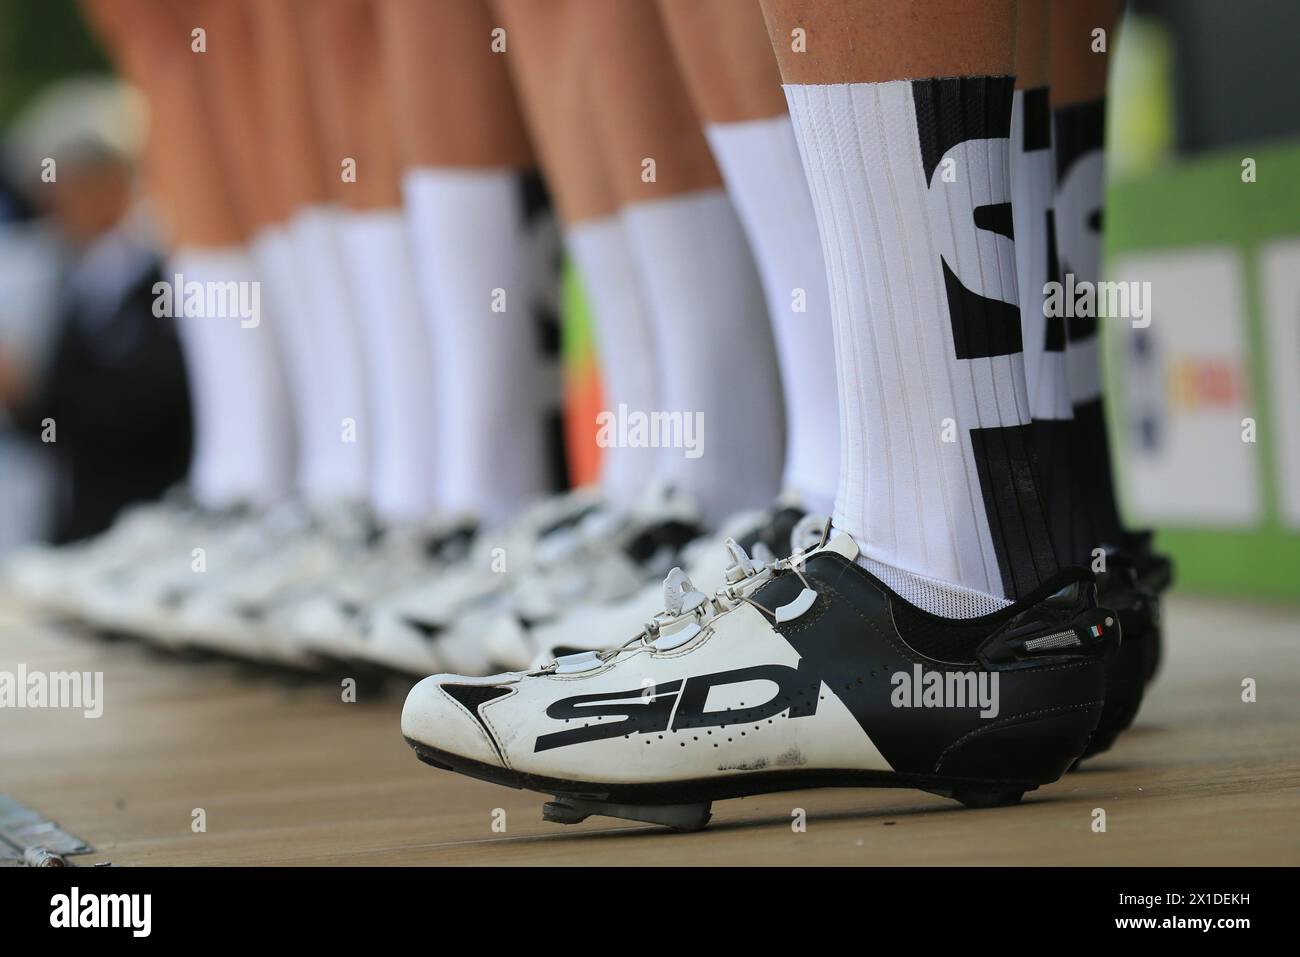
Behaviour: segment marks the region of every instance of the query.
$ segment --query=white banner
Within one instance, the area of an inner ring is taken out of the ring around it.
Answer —
[[[1236,251],[1220,247],[1124,255],[1115,261],[1107,279],[1150,283],[1151,321],[1147,328],[1134,328],[1125,320],[1108,319],[1109,351],[1125,402],[1115,448],[1130,511],[1137,524],[1168,524],[1195,527],[1246,527],[1262,518],[1257,449],[1248,420],[1255,416],[1248,362],[1246,310],[1241,259]]]

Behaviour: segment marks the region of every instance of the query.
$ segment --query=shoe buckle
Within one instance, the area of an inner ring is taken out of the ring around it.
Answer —
[[[675,616],[693,611],[707,600],[707,596],[696,590],[684,572],[675,566],[669,573],[664,582],[665,609],[668,615]]]
[[[702,632],[702,627],[695,621],[686,621],[681,623],[681,627],[675,628],[670,631],[660,631],[653,644],[656,651],[668,651],[680,647],[693,639]]]
[[[552,673],[557,674],[573,674],[593,670],[599,667],[604,663],[596,651],[588,651],[559,657],[555,661],[555,667]]]

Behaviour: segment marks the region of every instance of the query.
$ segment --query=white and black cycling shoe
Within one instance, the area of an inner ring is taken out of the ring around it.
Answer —
[[[913,787],[952,797],[972,807],[1015,803],[1027,791],[1056,780],[1085,748],[1103,707],[1106,660],[1119,644],[1119,626],[1112,613],[1096,605],[1096,585],[1085,570],[1064,572],[1024,599],[984,617],[958,620],[936,617],[911,605],[855,562],[858,549],[850,536],[838,533],[829,543],[762,567],[734,545],[725,588],[709,598],[675,570],[666,583],[667,610],[619,648],[560,659],[539,670],[475,678],[444,674],[426,678],[409,693],[402,716],[402,732],[423,762],[503,785],[555,795],[543,810],[545,819],[572,824],[594,815],[649,821],[688,831],[705,826],[714,800],[793,789],[854,786]]]
[[[1174,570],[1172,560],[1152,549],[1152,535],[1148,533],[1131,533],[1126,548],[1106,548],[1105,570],[1097,574],[1099,599],[1115,611],[1122,628],[1123,644],[1108,666],[1106,703],[1096,729],[1081,761],[1109,750],[1123,732],[1132,725],[1140,709],[1145,693],[1159,666],[1162,642],[1161,602],[1163,593],[1172,585]]]
[[[525,637],[533,625],[550,619],[584,595],[606,601],[628,596],[646,581],[660,576],[672,566],[682,546],[700,534],[695,506],[687,497],[666,487],[656,487],[633,509],[626,511],[601,504],[584,509],[565,523],[553,523],[530,547],[512,555],[514,572],[493,571],[496,562],[490,553],[479,556],[466,582],[449,577],[438,587],[379,605],[364,623],[355,658],[418,678],[441,669],[481,675],[498,669],[492,651],[515,640],[523,646],[514,656],[522,668],[532,657]]]
[[[540,666],[556,658],[609,647],[611,636],[621,640],[663,609],[662,582],[653,580],[631,596],[615,601],[582,601],[553,619],[535,624],[528,632],[528,643],[520,643],[529,656],[511,658],[496,640],[500,633],[500,623],[494,623],[486,641],[494,660],[508,670],[523,670]],[[822,536],[826,518],[809,514],[792,496],[786,496],[769,508],[737,514],[718,533],[701,536],[681,550],[681,566],[699,590],[709,594],[725,586],[727,539],[734,539],[746,552],[763,561],[788,557],[796,548],[816,546]]]

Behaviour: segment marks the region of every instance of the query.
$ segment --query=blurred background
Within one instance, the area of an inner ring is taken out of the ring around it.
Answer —
[[[1118,38],[1108,119],[1107,273],[1113,278],[1132,277],[1152,281],[1155,319],[1146,330],[1105,322],[1111,436],[1128,519],[1159,528],[1161,545],[1177,558],[1182,588],[1300,599],[1300,108],[1294,94],[1294,44],[1300,32],[1300,4],[1283,0],[1133,0]],[[49,364],[72,285],[84,302],[121,293],[150,261],[117,259],[84,269],[86,241],[130,204],[133,172],[147,118],[121,89],[104,87],[110,69],[71,0],[0,0],[0,399],[20,374]],[[49,518],[59,491],[38,433],[22,430],[0,403],[0,556],[23,541],[58,535]],[[564,333],[571,472],[578,479],[594,475],[599,456],[588,424],[600,406],[598,374],[580,289],[573,280],[566,284]],[[76,169],[60,167],[61,196],[34,189],[32,145],[55,135],[75,144]]]

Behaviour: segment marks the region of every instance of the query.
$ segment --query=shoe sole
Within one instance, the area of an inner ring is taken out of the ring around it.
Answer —
[[[698,830],[708,823],[710,802],[785,791],[826,788],[912,788],[954,799],[973,809],[1018,804],[1026,791],[1036,790],[1040,781],[992,780],[868,770],[801,770],[760,771],[742,775],[651,784],[602,783],[553,778],[516,771],[450,753],[407,737],[407,741],[421,761],[434,767],[503,786],[554,795],[557,799],[544,807],[544,818],[557,823],[577,823],[594,814],[660,824],[679,830]]]

